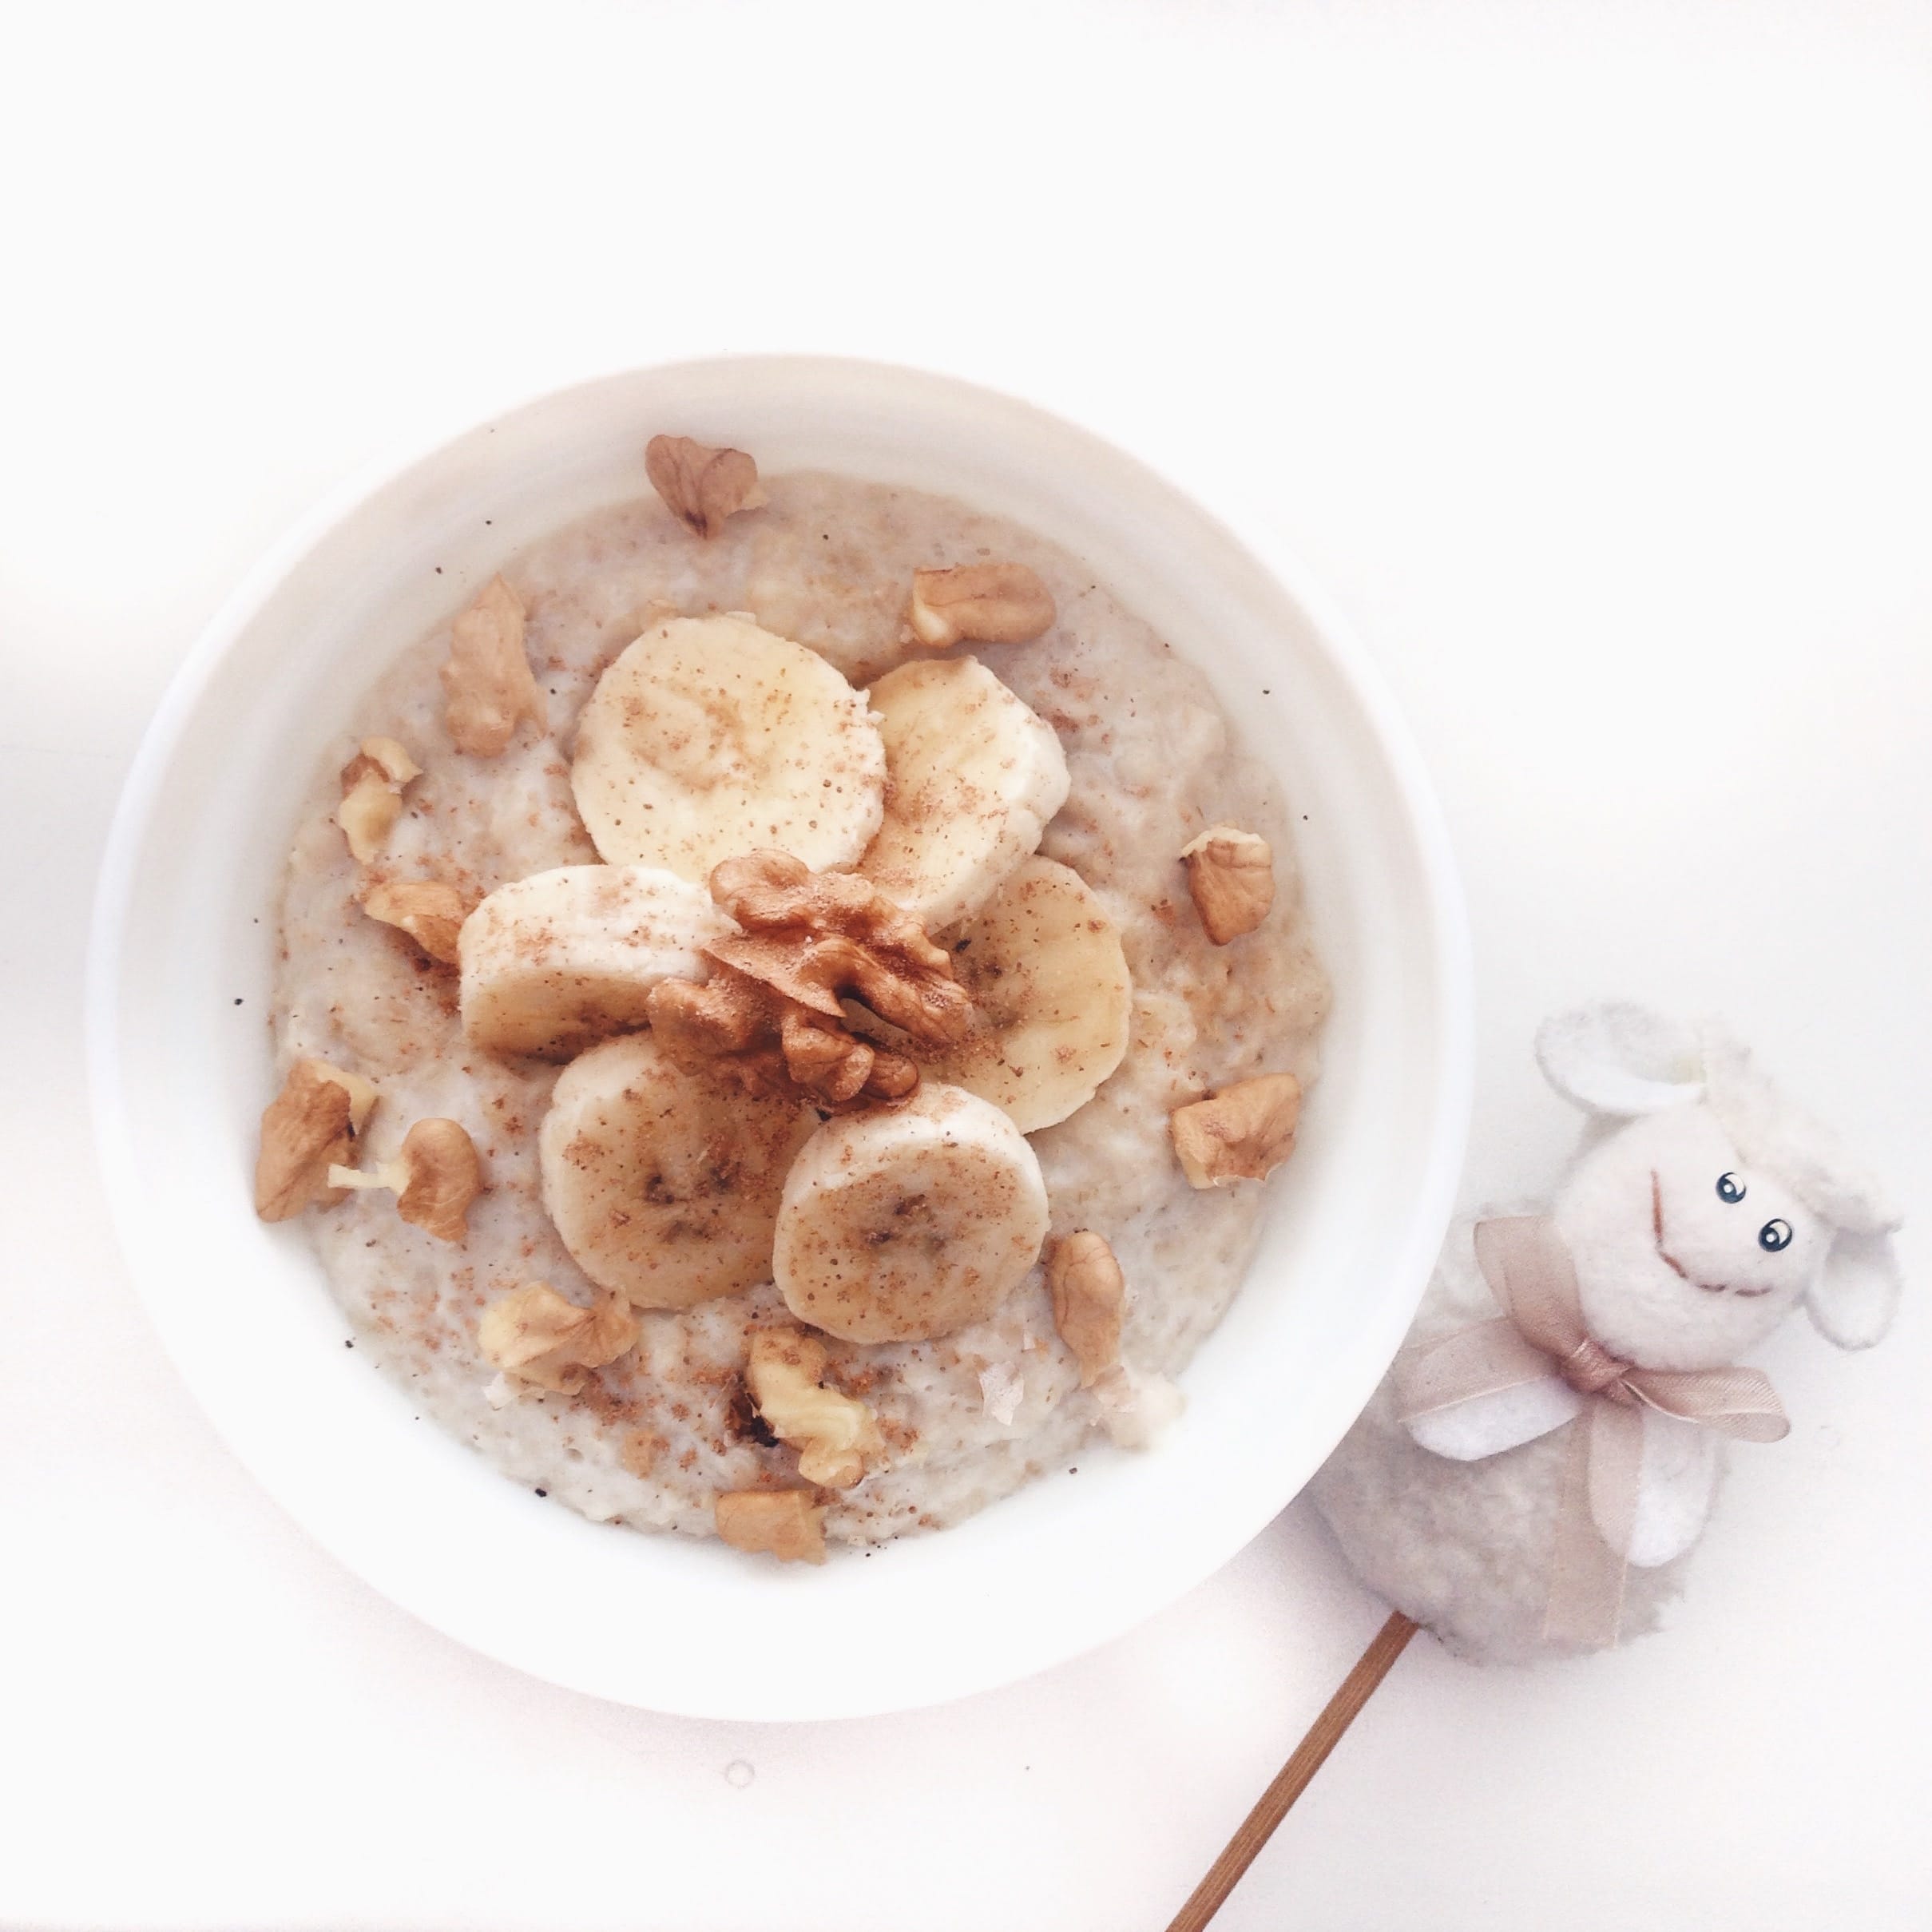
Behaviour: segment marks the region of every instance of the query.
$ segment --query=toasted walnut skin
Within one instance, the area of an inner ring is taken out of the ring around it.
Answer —
[[[1125,1277],[1109,1244],[1098,1233],[1079,1231],[1057,1242],[1049,1254],[1046,1272],[1056,1327],[1080,1366],[1081,1387],[1091,1388],[1105,1372],[1119,1365],[1125,1302]]]
[[[823,1526],[824,1509],[807,1490],[787,1490],[720,1493],[715,1504],[715,1523],[720,1538],[730,1546],[750,1553],[769,1553],[782,1561],[801,1561],[821,1565],[826,1558]]]
[[[1232,1085],[1206,1099],[1178,1108],[1170,1116],[1170,1133],[1176,1152],[1188,1181],[1196,1188],[1228,1184],[1238,1179],[1263,1179],[1293,1152],[1301,1095],[1299,1082],[1291,1074],[1263,1075]]]
[[[548,729],[546,706],[532,675],[525,649],[525,611],[515,592],[500,575],[494,577],[471,607],[457,619],[453,628],[450,654],[438,673],[446,696],[446,727],[458,750],[482,757],[498,756],[507,748],[523,719],[533,722],[540,735]]]
[[[265,1221],[291,1219],[311,1205],[339,1201],[343,1195],[327,1181],[330,1165],[352,1160],[354,1144],[375,1103],[376,1091],[367,1081],[311,1057],[293,1064],[281,1090],[264,1113],[255,1180],[255,1211]]]
[[[482,1164],[472,1139],[458,1121],[434,1117],[416,1121],[405,1137],[400,1157],[407,1171],[407,1182],[398,1195],[398,1212],[402,1218],[445,1241],[460,1242],[466,1236],[468,1211],[484,1188]]]
[[[478,1340],[483,1355],[507,1375],[553,1392],[576,1394],[588,1384],[590,1371],[614,1361],[636,1346],[641,1329],[637,1315],[617,1296],[601,1294],[591,1308],[580,1307],[543,1283],[517,1289],[486,1307],[479,1322]]]
[[[1267,841],[1257,835],[1228,825],[1211,827],[1182,850],[1181,856],[1187,867],[1189,891],[1204,929],[1214,945],[1224,946],[1259,927],[1272,907],[1275,888],[1271,851]]]
[[[1014,644],[1033,641],[1049,629],[1057,614],[1053,599],[1037,573],[1022,564],[994,562],[914,572],[908,624],[917,641],[938,649],[963,641]]]
[[[778,1439],[799,1451],[799,1473],[806,1481],[827,1488],[847,1490],[863,1478],[870,1461],[883,1453],[883,1444],[872,1411],[863,1403],[821,1385],[827,1366],[824,1343],[799,1328],[760,1330],[752,1337],[745,1381],[757,1411]]]
[[[934,1046],[961,1038],[971,1022],[971,1001],[951,973],[950,955],[930,941],[917,922],[856,875],[815,872],[787,854],[767,849],[721,863],[709,878],[713,899],[746,930],[702,948],[718,968],[706,983],[665,980],[647,996],[650,1023],[675,1062],[688,1071],[725,1070],[754,1093],[803,1098],[827,1109],[908,1096],[918,1085],[916,1062],[855,1037],[846,1023],[843,1001],[852,998],[902,1029],[915,1045]]]
[[[762,506],[768,499],[759,484],[756,462],[743,450],[707,446],[689,438],[659,434],[651,438],[645,449],[646,474],[663,502],[696,534],[708,540],[715,537],[732,514]]]
[[[382,881],[370,887],[362,897],[363,910],[370,917],[403,931],[427,957],[443,964],[458,962],[458,935],[471,906],[454,888],[435,880]]]

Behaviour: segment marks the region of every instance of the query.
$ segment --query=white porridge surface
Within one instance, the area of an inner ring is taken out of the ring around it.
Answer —
[[[539,1195],[538,1135],[557,1065],[492,1057],[467,1042],[458,1022],[456,974],[362,911],[355,896],[370,879],[441,879],[470,899],[537,871],[598,859],[574,808],[569,765],[574,723],[604,668],[649,624],[668,616],[744,612],[863,683],[920,652],[900,641],[913,569],[997,559],[1030,565],[1053,592],[1057,620],[1032,644],[965,645],[1058,734],[1072,786],[1040,849],[1085,879],[1118,924],[1133,986],[1132,1036],[1122,1065],[1078,1113],[1031,1137],[1047,1184],[1053,1235],[1096,1230],[1111,1244],[1128,1283],[1121,1357],[1138,1382],[1177,1375],[1234,1296],[1255,1241],[1268,1184],[1191,1188],[1169,1145],[1169,1110],[1252,1074],[1287,1072],[1311,1084],[1327,986],[1305,934],[1289,817],[1270,775],[1240,741],[1202,676],[1065,553],[1016,526],[941,498],[819,473],[765,478],[769,502],[702,541],[649,497],[605,509],[503,563],[526,609],[528,656],[548,709],[548,736],[525,728],[499,757],[468,756],[450,743],[438,672],[450,649],[448,624],[409,651],[374,690],[318,775],[286,875],[273,1024],[279,1066],[311,1054],[374,1081],[382,1097],[366,1140],[368,1161],[393,1154],[411,1121],[446,1116],[469,1130],[488,1179],[458,1244],[401,1220],[392,1195],[364,1191],[305,1216],[355,1343],[407,1386],[412,1401],[512,1477],[597,1520],[710,1535],[719,1493],[796,1482],[796,1453],[762,1440],[742,1388],[748,1328],[791,1320],[771,1283],[677,1311],[642,1312],[641,1343],[570,1396],[507,1383],[478,1349],[478,1321],[486,1303],[536,1281],[587,1305],[596,1294],[552,1228]],[[1058,1334],[1038,1265],[990,1319],[940,1339],[864,1347],[827,1338],[828,1381],[875,1410],[887,1452],[857,1487],[825,1496],[828,1537],[866,1545],[958,1521],[1076,1454],[1107,1418]],[[1180,850],[1204,828],[1226,822],[1258,831],[1273,845],[1275,904],[1260,929],[1223,947],[1208,942],[1190,902]],[[359,867],[335,821],[340,767],[371,734],[398,738],[424,768],[377,863]]]

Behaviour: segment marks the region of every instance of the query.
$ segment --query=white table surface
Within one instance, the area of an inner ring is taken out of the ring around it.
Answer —
[[[124,766],[168,676],[229,585],[288,521],[371,455],[570,375],[720,347],[844,350],[941,366],[1048,401],[1288,539],[1351,614],[1404,700],[1438,779],[1468,877],[1481,976],[1474,1193],[1540,1184],[1569,1132],[1527,1054],[1541,1010],[1603,992],[1727,1013],[1796,1086],[1879,1155],[1909,1207],[1907,1308],[1884,1349],[1846,1359],[1793,1326],[1763,1353],[1797,1422],[1783,1446],[1743,1453],[1672,1629],[1611,1656],[1517,1674],[1479,1672],[1418,1640],[1227,1909],[1230,1928],[1919,1929],[1932,1922],[1932,1676],[1925,1657],[1932,1269],[1932,304],[1928,17],[1861,4],[1371,6],[668,5],[268,7],[180,1],[10,14],[0,137],[0,789],[9,839],[0,950],[13,1059],[0,1104],[11,1260],[0,1299],[0,1925],[62,1927],[1105,1928],[1161,1926],[1381,1617],[1298,1505],[1225,1572],[1131,1637],[1039,1680],[926,1715],[804,1729],[672,1721],[555,1691],[460,1651],[344,1575],[272,1506],[212,1436],[157,1349],[105,1232],[81,1093],[78,988],[91,877]]]

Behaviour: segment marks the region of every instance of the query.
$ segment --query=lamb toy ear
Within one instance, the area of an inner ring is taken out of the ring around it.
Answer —
[[[1704,1092],[1699,1038],[1692,1029],[1633,1002],[1605,1002],[1551,1016],[1539,1028],[1535,1043],[1536,1059],[1556,1092],[1590,1114],[1632,1118],[1700,1099]]]
[[[1903,1283],[1892,1239],[1887,1233],[1852,1233],[1841,1229],[1836,1235],[1818,1277],[1807,1294],[1807,1305],[1814,1324],[1825,1338],[1845,1350],[1864,1349],[1878,1343],[1887,1332],[1896,1313]]]

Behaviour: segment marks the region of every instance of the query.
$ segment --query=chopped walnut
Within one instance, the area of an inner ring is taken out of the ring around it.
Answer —
[[[732,1491],[718,1494],[715,1502],[715,1521],[720,1539],[733,1548],[752,1553],[770,1553],[782,1561],[803,1561],[819,1565],[827,1559],[823,1529],[824,1509],[807,1490]]]
[[[357,756],[344,766],[340,775],[343,796],[335,816],[355,859],[367,864],[379,855],[401,812],[403,791],[422,772],[405,748],[393,738],[374,737],[362,740]]]
[[[293,1064],[279,1093],[262,1115],[260,1152],[255,1175],[255,1207],[260,1217],[270,1222],[291,1218],[311,1204],[333,1203],[343,1197],[328,1180],[331,1164],[351,1160],[354,1145],[377,1101],[376,1089],[368,1081],[315,1058],[304,1058]]]
[[[619,1296],[602,1294],[590,1309],[574,1304],[544,1283],[518,1288],[486,1307],[479,1323],[478,1341],[485,1357],[509,1375],[553,1392],[574,1394],[585,1387],[591,1371],[605,1366],[636,1347],[641,1328],[637,1315]]]
[[[1109,1244],[1097,1233],[1080,1231],[1057,1243],[1049,1254],[1046,1272],[1056,1327],[1079,1364],[1082,1388],[1092,1387],[1104,1372],[1119,1363],[1125,1297],[1125,1277]]]
[[[799,1450],[799,1472],[807,1482],[842,1490],[855,1486],[867,1473],[868,1459],[883,1454],[883,1446],[872,1411],[862,1402],[820,1385],[827,1365],[825,1347],[817,1338],[795,1328],[761,1330],[752,1335],[745,1381],[758,1412],[779,1440]]]
[[[1183,849],[1180,856],[1187,866],[1189,891],[1205,932],[1215,945],[1222,946],[1258,928],[1270,910],[1275,895],[1272,854],[1268,842],[1256,834],[1225,825],[1211,827]]]
[[[399,1216],[443,1240],[461,1241],[466,1236],[466,1213],[484,1187],[480,1161],[470,1137],[457,1121],[431,1117],[415,1123],[407,1132],[399,1156],[366,1173],[343,1165],[331,1165],[327,1176],[330,1186],[347,1188],[387,1188],[397,1193]]]
[[[759,483],[756,462],[741,450],[711,448],[688,438],[660,434],[652,438],[645,450],[646,471],[652,485],[664,504],[695,533],[708,539],[714,538],[730,516],[741,510],[762,507],[768,499]]]
[[[438,880],[379,881],[362,895],[362,907],[370,917],[403,930],[431,960],[454,965],[458,960],[458,934],[471,906],[455,889]]]
[[[918,1069],[911,1059],[855,1037],[845,1022],[843,1000],[853,999],[901,1029],[916,1045],[937,1046],[960,1038],[970,1022],[970,999],[951,974],[950,954],[928,940],[919,924],[855,875],[816,873],[784,852],[762,851],[721,863],[710,875],[712,898],[746,930],[703,946],[718,969],[704,984],[668,979],[653,990],[647,1002],[652,1026],[674,1061],[688,1070],[727,1070],[752,1093],[803,1097],[827,1108],[905,1097],[917,1089]]]
[[[1170,1115],[1170,1132],[1175,1150],[1188,1181],[1196,1189],[1226,1184],[1237,1179],[1263,1179],[1293,1152],[1301,1095],[1300,1084],[1291,1074],[1269,1074],[1238,1082],[1202,1101],[1180,1106]]]
[[[941,649],[964,641],[1011,644],[1032,641],[1054,622],[1055,603],[1042,580],[1028,566],[1014,563],[987,563],[946,569],[914,570],[909,617],[910,629],[918,642]]]
[[[653,1474],[658,1462],[668,1446],[663,1437],[641,1429],[628,1430],[620,1442],[619,1458],[625,1470],[641,1479],[647,1479]]]
[[[545,704],[532,675],[524,646],[525,614],[522,601],[502,577],[498,575],[453,626],[450,654],[439,672],[447,699],[445,724],[458,750],[481,756],[498,756],[506,748],[522,719],[530,718],[541,735],[549,729]]]

